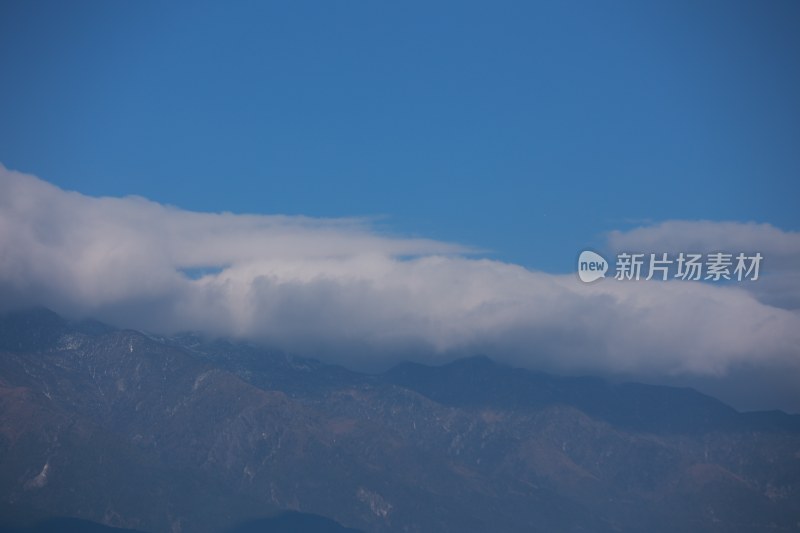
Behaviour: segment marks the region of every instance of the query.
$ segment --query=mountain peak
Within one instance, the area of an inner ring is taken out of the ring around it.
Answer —
[[[8,351],[27,352],[50,349],[55,345],[60,337],[67,330],[67,321],[51,310],[43,307],[34,307],[32,308],[10,311],[0,317],[0,350]]]

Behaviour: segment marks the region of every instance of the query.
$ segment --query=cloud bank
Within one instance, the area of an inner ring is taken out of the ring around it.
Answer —
[[[800,309],[800,232],[783,231],[768,224],[703,221],[668,221],[651,226],[636,228],[627,232],[615,231],[608,234],[608,246],[615,252],[626,250],[643,251],[654,253],[711,253],[716,252],[752,254],[759,251],[765,259],[764,275],[757,282],[740,285],[756,295],[759,300],[770,305],[796,310]]]
[[[475,256],[463,246],[424,239],[407,239],[379,234],[364,220],[328,220],[299,217],[198,213],[163,205],[139,197],[96,198],[65,191],[35,177],[0,168],[0,307],[44,305],[67,315],[92,316],[122,326],[162,333],[190,330],[266,342],[295,353],[375,368],[399,359],[416,358],[431,362],[482,352],[521,366],[554,370],[647,376],[722,376],[732,369],[750,366],[797,369],[800,346],[799,283],[794,270],[800,256],[800,237],[768,225],[707,222],[675,222],[609,234],[609,247],[661,251],[720,248],[762,252],[776,267],[769,282],[722,286],[693,282],[616,282],[607,279],[587,286],[573,274],[553,275]]]

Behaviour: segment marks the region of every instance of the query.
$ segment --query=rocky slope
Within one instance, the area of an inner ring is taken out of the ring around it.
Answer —
[[[158,338],[92,323],[71,323],[48,311],[36,310],[0,318],[0,516],[7,525],[23,526],[48,517],[74,517],[107,525],[154,532],[223,532],[287,509],[324,516],[345,526],[371,532],[596,531],[797,531],[800,526],[800,417],[777,413],[741,413],[693,390],[632,384],[612,386],[598,379],[564,378],[505,367],[485,358],[465,359],[439,368],[405,363],[382,375],[367,375],[246,345],[194,337]],[[307,531],[323,528],[311,519]]]

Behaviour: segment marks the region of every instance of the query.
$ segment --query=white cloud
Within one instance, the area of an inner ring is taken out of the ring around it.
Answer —
[[[765,223],[751,223],[675,220],[633,229],[629,231],[614,231],[608,234],[609,247],[615,252],[626,251],[675,254],[679,252],[696,253],[722,252],[736,254],[743,252],[747,254],[760,253],[763,257],[760,279],[755,283],[746,283],[739,286],[755,294],[761,302],[788,309],[800,309],[800,232],[787,232]]]
[[[361,220],[326,220],[297,217],[195,213],[137,198],[95,198],[62,190],[39,179],[0,167],[0,293],[6,306],[38,303],[68,314],[90,315],[121,325],[162,332],[192,329],[265,341],[294,352],[343,361],[369,364],[411,357],[431,359],[485,353],[523,366],[571,371],[652,375],[723,375],[731,368],[744,365],[779,366],[796,369],[800,342],[800,317],[796,311],[774,305],[763,294],[736,287],[686,282],[615,282],[608,280],[589,285],[581,283],[574,274],[555,275],[532,271],[512,264],[472,257],[465,247],[424,239],[407,239],[380,235]],[[788,273],[797,264],[798,236],[767,225],[677,221],[608,236],[611,247],[658,251],[710,248],[758,250]],[[200,267],[221,268],[196,280],[184,275],[182,269]],[[785,276],[780,281],[797,292],[797,277]]]

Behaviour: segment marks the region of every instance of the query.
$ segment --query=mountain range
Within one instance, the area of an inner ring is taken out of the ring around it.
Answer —
[[[189,334],[167,337],[111,327],[95,321],[70,321],[44,308],[7,313],[0,318],[0,531],[137,531],[141,532],[358,531],[368,532],[667,531],[771,532],[800,530],[800,416],[777,411],[743,413],[692,389],[631,383],[613,384],[598,378],[558,376],[502,365],[485,356],[460,359],[439,367],[406,362],[382,373],[368,374],[246,343]]]

